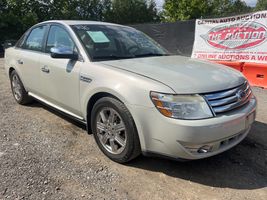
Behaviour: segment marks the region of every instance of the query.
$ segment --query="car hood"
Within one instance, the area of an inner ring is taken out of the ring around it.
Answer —
[[[153,57],[139,58],[118,60],[108,61],[101,61],[102,64],[118,68],[124,70],[156,80],[168,86],[174,90],[177,94],[202,93],[212,92],[216,91],[223,90],[235,87],[243,83],[245,79],[240,72],[225,66],[217,64],[212,63],[207,61],[203,61],[186,57],[178,56],[162,56],[158,57]]]

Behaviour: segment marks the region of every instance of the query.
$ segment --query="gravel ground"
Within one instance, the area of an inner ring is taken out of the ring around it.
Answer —
[[[8,79],[3,70],[3,59],[0,59],[0,199],[122,199],[236,199],[248,199],[267,200],[267,91],[257,88],[253,88],[258,100],[258,114],[256,120],[248,137],[236,147],[222,154],[207,159],[182,163],[163,159],[140,157],[126,165],[116,164],[104,156],[98,149],[92,136],[87,134],[84,126],[74,122],[38,103],[27,106],[21,106],[15,103],[12,96]]]

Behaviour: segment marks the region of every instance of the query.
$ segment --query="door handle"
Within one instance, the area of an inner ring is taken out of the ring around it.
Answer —
[[[50,71],[47,66],[44,66],[41,68],[42,72],[49,73]]]
[[[23,62],[20,58],[18,61],[17,59],[17,63],[21,65],[23,64]]]

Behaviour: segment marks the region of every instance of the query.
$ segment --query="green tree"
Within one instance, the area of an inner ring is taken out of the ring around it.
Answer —
[[[151,22],[159,20],[156,7],[154,0],[0,0],[0,42],[9,39],[17,39],[29,28],[36,23],[47,20],[59,19],[87,20],[106,21],[110,21],[123,24]]]
[[[209,7],[209,2],[205,0],[166,0],[164,5],[164,9],[162,13],[163,19],[165,21],[170,21],[172,22],[178,20],[186,20],[190,19],[199,18],[202,16],[206,16],[209,12],[210,6]]]
[[[107,13],[107,20],[113,22],[123,24],[130,24],[139,23],[154,22],[159,20],[159,19],[156,7],[154,0],[147,1],[145,0],[113,0],[112,2],[112,6],[111,10]]]
[[[231,7],[231,11],[232,13],[230,14],[241,14],[245,13],[253,11],[252,10],[252,8],[248,6],[247,5],[244,1],[240,0],[235,0],[237,1],[234,1]]]
[[[223,17],[230,16],[251,12],[252,8],[248,6],[247,6],[245,2],[241,0],[233,0],[235,1],[229,0],[212,0],[210,4],[211,6],[211,12],[208,17]]]
[[[47,20],[58,19],[69,19],[92,20],[105,20],[106,11],[111,9],[111,0],[52,0],[54,1],[48,0],[0,0],[0,42],[1,42],[7,39],[17,39],[29,28],[33,25],[39,22]]]
[[[0,15],[3,11],[4,9],[5,11],[7,4],[6,0],[0,0]]]
[[[104,18],[105,11],[111,7],[111,0],[78,0],[80,1],[74,0],[59,0],[55,1],[47,0],[46,1],[47,8],[49,15],[44,14],[49,17],[45,18],[48,19],[71,19],[76,20],[74,19],[85,20],[103,20]],[[38,4],[40,2],[36,1],[34,1]]]
[[[34,24],[38,22],[38,20],[37,15],[33,12],[31,12],[30,8],[26,1],[16,0],[5,0],[0,3],[0,9],[1,7],[0,14],[0,38],[1,42],[2,42],[7,39],[18,39],[24,31]]]
[[[267,10],[267,0],[258,0],[255,8],[255,11],[266,10]]]
[[[172,22],[178,20],[183,20],[194,19],[204,17],[202,18],[213,17],[219,17],[239,14],[247,12],[250,12],[251,8],[247,6],[245,2],[240,0],[166,0],[165,2],[163,11],[161,15],[163,21],[170,21]]]

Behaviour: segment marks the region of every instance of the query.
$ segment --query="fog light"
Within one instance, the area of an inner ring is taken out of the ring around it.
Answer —
[[[197,152],[200,153],[207,153],[211,151],[212,147],[213,146],[206,145],[201,147],[200,147]]]

